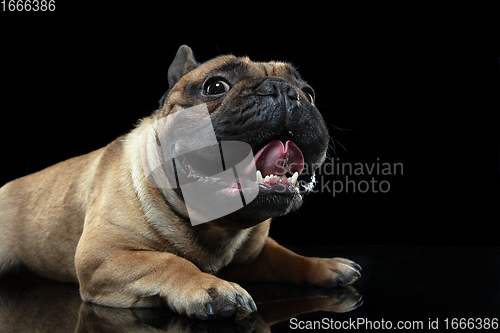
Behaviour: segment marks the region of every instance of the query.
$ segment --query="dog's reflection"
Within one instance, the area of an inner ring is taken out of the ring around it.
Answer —
[[[136,333],[147,332],[192,332],[213,331],[236,332],[270,332],[270,326],[301,314],[317,311],[344,312],[352,311],[361,305],[361,296],[352,286],[336,289],[312,288],[270,283],[254,283],[242,284],[252,295],[258,306],[258,311],[251,316],[241,320],[232,319],[227,320],[200,321],[175,314],[167,309],[124,309],[110,308],[82,302],[76,285],[58,283],[34,277],[20,281],[12,278],[0,280],[0,332],[49,332],[53,333],[66,332],[100,332],[132,332]]]

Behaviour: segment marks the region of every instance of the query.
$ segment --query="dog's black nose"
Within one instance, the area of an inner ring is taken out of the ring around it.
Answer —
[[[287,82],[282,80],[273,78],[270,78],[263,81],[260,86],[256,90],[256,95],[263,96],[271,96],[276,99],[280,99],[284,98],[293,101],[299,99],[299,93],[296,88]]]

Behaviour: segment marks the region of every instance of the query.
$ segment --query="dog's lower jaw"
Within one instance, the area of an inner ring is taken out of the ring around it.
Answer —
[[[270,218],[286,215],[290,212],[300,208],[303,202],[300,193],[288,194],[283,194],[275,193],[271,194],[259,195],[251,202],[244,207],[224,217],[224,220],[231,221],[227,224],[242,228],[248,228],[256,225]]]

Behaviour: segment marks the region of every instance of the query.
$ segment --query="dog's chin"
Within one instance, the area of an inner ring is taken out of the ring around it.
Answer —
[[[226,216],[220,221],[225,227],[242,229],[254,226],[270,218],[286,215],[290,212],[299,208],[303,203],[301,195],[298,193],[289,194],[275,193],[260,193],[253,201],[242,208]]]
[[[270,218],[282,216],[301,207],[303,203],[302,196],[298,191],[292,193],[288,192],[274,193],[259,193],[252,201],[241,208],[229,214],[215,220],[208,222],[208,224],[213,224],[226,229],[247,229],[265,221]],[[174,192],[184,201],[182,193],[179,189],[174,189]]]

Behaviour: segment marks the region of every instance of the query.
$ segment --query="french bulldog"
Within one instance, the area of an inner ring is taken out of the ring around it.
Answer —
[[[22,264],[42,276],[61,281],[79,283],[81,296],[84,301],[112,307],[158,307],[166,304],[175,312],[203,320],[247,315],[257,310],[250,294],[234,281],[250,280],[283,282],[331,287],[351,284],[360,277],[361,267],[352,261],[341,258],[312,258],[299,255],[281,246],[268,235],[272,217],[280,216],[299,208],[306,192],[314,186],[314,172],[325,159],[329,138],[327,127],[315,104],[315,93],[291,64],[280,62],[255,62],[246,57],[224,55],[198,64],[190,47],[182,45],[168,70],[169,89],[161,99],[159,109],[140,121],[131,132],[116,139],[104,148],[64,161],[32,174],[9,182],[0,189],[0,272],[7,272]],[[222,160],[223,168],[213,168]],[[227,163],[229,155],[238,157]],[[241,201],[241,207],[232,204]]]

